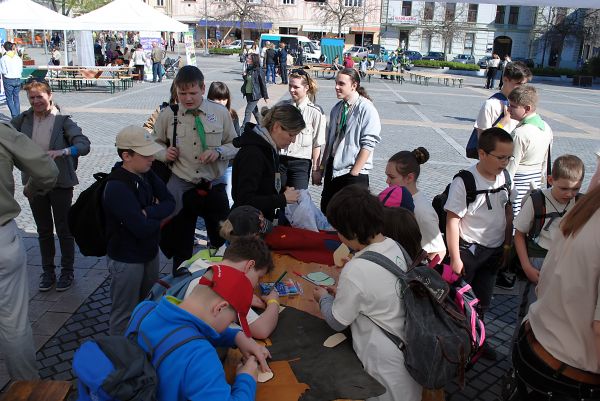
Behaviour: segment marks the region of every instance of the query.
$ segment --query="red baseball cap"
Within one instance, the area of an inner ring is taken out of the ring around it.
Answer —
[[[203,276],[199,281],[199,284],[208,286],[216,293],[231,305],[238,315],[238,320],[246,336],[252,338],[247,320],[247,315],[251,305],[253,294],[253,288],[251,283],[244,273],[232,267],[224,265],[215,265],[211,267],[213,274],[212,281]]]

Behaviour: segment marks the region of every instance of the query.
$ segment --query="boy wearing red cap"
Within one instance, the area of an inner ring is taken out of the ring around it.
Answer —
[[[157,370],[158,382],[157,401],[196,400],[218,401],[229,400],[255,400],[256,382],[259,365],[262,371],[267,371],[266,358],[270,356],[266,348],[259,346],[251,338],[246,316],[251,304],[253,292],[252,284],[242,271],[225,265],[214,265],[212,269],[212,278],[203,277],[199,284],[185,300],[181,301],[171,297],[163,297],[154,310],[142,321],[137,339],[139,345],[147,351],[150,347],[155,348],[160,341],[173,331],[183,327],[190,327],[198,331],[198,335],[205,338],[191,341],[179,347],[164,359]],[[224,347],[237,346],[244,356],[245,362],[238,367],[236,379],[232,387],[226,382],[223,367],[215,350],[215,346]],[[229,328],[230,324],[237,319],[243,330]]]

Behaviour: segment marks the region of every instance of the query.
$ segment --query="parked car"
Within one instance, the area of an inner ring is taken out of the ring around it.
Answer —
[[[366,47],[369,49],[368,59],[371,60],[376,60],[387,61],[389,54],[388,50],[385,47],[381,46],[380,47],[379,55],[373,52],[373,47],[374,46],[370,45]]]
[[[357,57],[361,58],[368,55],[369,51],[366,47],[357,46],[353,46],[346,52],[344,53],[349,53],[351,57]]]
[[[311,40],[310,42],[314,45],[317,50],[320,50],[320,41],[318,40]]]
[[[452,62],[455,62],[465,64],[476,64],[475,59],[473,55],[463,54],[458,54],[457,56],[453,58]]]
[[[423,56],[422,55],[422,60],[444,61],[446,61],[446,57],[444,52],[428,52],[428,53]]]
[[[518,61],[522,62],[528,66],[526,67],[533,68],[534,68],[535,64],[534,60],[530,58],[518,57],[514,57],[516,58],[512,58],[512,61]]]
[[[421,60],[423,56],[422,55],[420,52],[416,51],[407,50],[403,52],[409,60],[412,61],[417,60]]]
[[[236,40],[227,45],[223,46],[223,48],[228,49],[241,49],[241,40]],[[254,41],[250,40],[244,40],[245,45],[248,49],[252,47],[254,43]]]
[[[478,64],[480,68],[485,69],[483,68],[487,68],[488,61],[492,59],[492,56],[485,56],[480,59],[479,60],[477,63]]]

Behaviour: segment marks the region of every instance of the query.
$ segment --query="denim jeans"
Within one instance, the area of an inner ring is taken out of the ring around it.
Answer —
[[[266,82],[269,83],[269,77],[271,76],[272,78],[271,83],[275,84],[277,82],[275,81],[276,75],[275,68],[275,64],[267,64],[266,78]]]
[[[260,122],[260,115],[258,110],[258,106],[257,106],[259,101],[257,100],[255,101],[249,100],[248,99],[247,104],[245,111],[244,119],[242,125],[242,130],[247,122],[249,122],[251,118],[251,115],[254,114],[256,121],[257,124],[261,123]]]
[[[21,86],[21,82],[20,78],[9,78],[3,77],[3,82],[7,104],[12,118],[13,118],[20,114],[20,106],[19,93]]]
[[[153,82],[156,82],[158,78],[158,82],[162,82],[162,76],[160,75],[161,63],[159,62],[155,62],[152,64]]]

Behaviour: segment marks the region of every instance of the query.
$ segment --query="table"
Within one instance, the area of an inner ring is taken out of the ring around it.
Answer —
[[[93,86],[99,82],[104,82],[108,83],[108,87],[113,94],[117,89],[125,90],[132,85],[132,75],[129,74],[130,68],[127,66],[38,66],[38,70],[46,70],[48,74],[48,82],[52,85],[56,84],[57,88],[64,92],[68,90],[80,90],[85,86]]]

